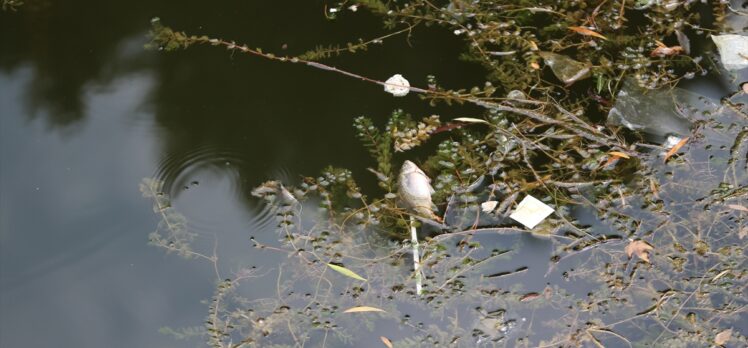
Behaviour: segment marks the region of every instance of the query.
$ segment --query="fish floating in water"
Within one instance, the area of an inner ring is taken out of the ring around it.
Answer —
[[[398,189],[400,198],[405,205],[411,210],[420,216],[435,220],[440,222],[443,220],[434,213],[436,207],[432,200],[431,196],[434,192],[434,188],[430,185],[431,180],[417,165],[407,159],[402,166],[399,175],[399,185]]]

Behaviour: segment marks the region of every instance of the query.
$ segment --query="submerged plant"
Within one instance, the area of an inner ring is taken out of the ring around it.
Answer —
[[[602,2],[593,6],[587,2],[413,1],[342,1],[332,14],[347,6],[365,7],[384,16],[387,27],[433,25],[446,26],[469,43],[465,58],[485,65],[490,82],[481,88],[445,90],[432,79],[428,89],[401,85],[431,101],[466,102],[485,107],[483,117],[442,120],[436,115],[417,120],[402,110],[395,110],[383,126],[364,116],[354,119],[355,132],[374,160],[368,174],[328,166],[316,177],[303,177],[298,185],[271,179],[251,192],[265,201],[277,221],[277,240],[252,242],[257,251],[289,255],[273,274],[275,297],[247,298],[238,291],[243,275],[220,281],[205,324],[209,342],[213,347],[334,345],[351,346],[377,338],[396,346],[635,346],[647,344],[678,347],[747,343],[739,324],[747,318],[745,238],[748,152],[745,131],[748,110],[732,97],[716,103],[704,98],[683,99],[677,90],[664,91],[662,108],[690,117],[686,126],[658,129],[657,136],[680,136],[668,150],[641,135],[597,122],[593,113],[624,114],[619,125],[637,130],[626,108],[641,112],[644,126],[653,115],[626,98],[634,86],[650,88],[667,87],[704,70],[687,41],[720,27],[724,6],[699,4],[690,1]],[[279,56],[233,42],[179,33],[155,22],[152,45],[170,50],[204,43],[281,62],[302,64],[388,86],[384,83],[314,61],[329,56],[330,51],[298,56]],[[156,182],[145,181],[141,190],[156,201],[167,231],[152,236],[157,246],[190,252],[190,235],[171,222],[183,218],[166,208]],[[556,212],[532,229],[524,229],[508,218],[525,196],[537,197]],[[543,244],[551,253],[545,261],[522,257],[528,244]],[[374,174],[381,190],[363,190],[355,177]],[[408,150],[430,142],[436,150],[419,158]],[[401,331],[384,333],[381,328],[396,325]],[[708,9],[717,14],[709,19],[701,15]],[[394,171],[405,162],[399,179]],[[216,255],[202,257],[216,264]],[[625,75],[633,83],[619,83]],[[414,249],[416,263],[408,261]],[[540,63],[551,66],[543,73]]]

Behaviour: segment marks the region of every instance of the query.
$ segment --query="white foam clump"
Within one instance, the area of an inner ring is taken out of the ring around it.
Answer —
[[[399,74],[395,74],[387,80],[386,79],[384,88],[385,92],[389,93],[396,97],[400,97],[405,96],[409,93],[410,89],[410,85],[408,81],[403,76]]]
[[[528,228],[531,229],[541,222],[555,210],[534,197],[529,195],[521,201],[514,212],[509,217],[522,224]]]

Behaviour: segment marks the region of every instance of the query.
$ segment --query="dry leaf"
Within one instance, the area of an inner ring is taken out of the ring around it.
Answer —
[[[721,332],[716,335],[714,341],[716,345],[720,345],[720,346],[724,344],[730,340],[732,333],[732,329],[728,329]]]
[[[650,262],[648,252],[654,249],[653,247],[646,242],[641,240],[634,240],[629,243],[625,248],[625,252],[630,259],[634,254],[640,259],[648,263]]]
[[[655,181],[651,178],[650,179],[650,188],[655,197],[656,198],[660,200],[658,187]]]
[[[363,281],[367,281],[368,280],[364,278],[352,271],[344,267],[328,263],[327,265],[334,270],[346,276],[359,280]]]
[[[650,55],[650,56],[655,57],[661,57],[677,55],[683,52],[684,51],[682,47],[680,46],[674,46],[670,47],[658,47],[653,50]]]
[[[722,277],[730,272],[729,268],[728,270],[725,270],[716,275],[711,281],[713,283],[715,282]]]
[[[367,312],[386,312],[386,311],[375,307],[365,306],[360,306],[356,307],[353,307],[346,310],[342,313],[348,313]]]
[[[490,123],[489,122],[482,119],[473,118],[467,117],[459,117],[461,118],[456,118],[452,120],[454,121],[466,123],[478,123],[490,125]]]
[[[619,159],[622,158],[626,159],[630,159],[630,155],[621,152],[615,151],[611,151],[609,154],[610,156],[604,165],[604,167],[606,167],[614,163]]]
[[[611,151],[609,154],[613,156],[620,157],[626,159],[630,159],[630,157],[628,154],[621,152],[615,151]]]
[[[540,67],[538,63],[537,62],[534,62],[530,63],[531,69],[532,67],[535,71],[536,70],[540,69]]]
[[[682,139],[674,146],[667,152],[664,158],[664,162],[668,162],[666,161],[672,156],[682,147],[688,142],[689,138],[690,137],[685,137]]]
[[[519,301],[522,302],[524,302],[531,301],[540,297],[540,294],[533,292],[534,293],[529,293],[522,296]]]
[[[748,212],[748,207],[743,206],[741,205],[733,204],[729,204],[726,206],[732,209],[741,211],[746,212]]]
[[[569,29],[580,34],[587,36],[591,36],[606,40],[608,39],[604,36],[592,30],[583,27],[575,26],[568,27],[568,30]]]
[[[381,336],[380,337],[380,338],[384,345],[388,348],[393,348],[393,344],[392,343],[387,337]]]

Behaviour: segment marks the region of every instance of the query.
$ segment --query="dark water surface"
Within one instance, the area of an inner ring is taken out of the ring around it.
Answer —
[[[203,301],[212,295],[214,274],[210,264],[184,260],[147,245],[147,237],[159,220],[138,190],[140,179],[153,176],[166,181],[174,202],[204,243],[218,241],[224,267],[241,264],[273,265],[274,259],[255,260],[248,236],[273,232],[272,224],[258,220],[259,206],[249,195],[251,188],[271,177],[314,174],[328,164],[346,166],[361,174],[369,164],[365,149],[353,138],[352,118],[362,114],[382,120],[398,107],[420,117],[439,111],[452,118],[459,109],[435,110],[414,97],[392,98],[376,86],[308,68],[231,55],[221,50],[202,48],[168,54],[143,50],[150,19],[159,15],[165,23],[187,31],[225,37],[281,53],[284,43],[289,53],[300,53],[319,44],[339,44],[384,33],[379,20],[362,11],[333,22],[323,18],[324,1],[293,1],[228,1],[219,3],[154,1],[105,2],[97,1],[29,1],[16,12],[0,12],[0,347],[177,347],[185,344],[158,332],[158,328],[200,325],[207,312]],[[381,80],[401,72],[418,85],[425,85],[425,76],[435,72],[445,86],[480,84],[481,70],[456,60],[462,44],[422,30],[408,42],[402,36],[364,53],[332,59],[328,62]],[[274,284],[257,283],[257,291],[274,288]]]
[[[219,3],[155,1],[106,2],[77,0],[65,2],[29,1],[16,12],[0,12],[0,347],[176,347],[202,345],[203,338],[184,343],[158,331],[162,328],[200,327],[207,316],[208,301],[216,290],[216,271],[209,262],[184,259],[147,245],[149,233],[157,228],[160,219],[137,187],[145,177],[163,181],[174,208],[186,217],[188,229],[197,234],[195,249],[216,251],[219,271],[224,277],[253,265],[264,275],[242,287],[241,295],[251,298],[275,298],[279,266],[291,259],[284,254],[253,249],[250,236],[265,244],[277,243],[276,221],[250,191],[268,179],[298,180],[299,175],[316,175],[328,165],[350,168],[365,190],[375,190],[375,178],[365,169],[373,165],[351,126],[354,117],[365,114],[381,124],[398,107],[418,118],[438,113],[444,121],[456,117],[479,117],[484,110],[468,107],[431,107],[417,97],[393,98],[377,86],[309,67],[271,62],[210,47],[198,47],[171,53],[143,50],[152,17],[159,16],[164,24],[192,33],[220,37],[283,54],[298,54],[318,45],[341,44],[384,34],[380,19],[361,10],[331,21],[324,18],[325,1],[227,1]],[[427,74],[436,74],[441,85],[449,88],[482,85],[483,69],[456,59],[464,45],[451,33],[438,28],[418,28],[412,37],[396,37],[365,52],[328,59],[325,63],[380,80],[401,72],[416,86],[425,86]],[[525,234],[474,236],[485,248],[475,254],[516,248],[482,273],[490,285],[537,295],[552,284],[583,298],[595,277],[574,276],[574,269],[599,262],[591,256],[565,259],[549,270],[554,244],[551,239]],[[378,321],[378,332],[360,334],[357,340],[378,348],[380,335],[406,340],[418,332],[418,323],[440,324],[421,308],[404,302],[397,309],[413,322]],[[556,333],[540,324],[562,317],[568,307],[530,306],[506,309],[508,318],[525,333],[537,330],[543,339]],[[494,332],[507,327],[495,316],[499,305],[488,308],[463,307],[457,296],[455,315],[464,318],[481,311],[481,320],[460,325]],[[728,131],[708,133],[715,149],[706,154],[696,153],[689,163],[703,164],[711,153],[724,157],[745,119],[736,118]],[[690,90],[716,100],[735,91],[736,83],[723,77],[688,84]],[[600,221],[591,209],[574,211],[575,221],[600,235],[621,234],[613,225]],[[672,168],[658,159],[653,173],[664,182],[693,176],[687,167]],[[665,203],[688,207],[693,200],[678,187],[662,189]],[[696,178],[699,198],[721,182],[718,177]],[[620,254],[626,240],[619,235],[611,243]],[[521,277],[490,276],[527,268]],[[421,149],[398,158],[420,160]],[[642,213],[636,201],[628,206],[632,216]],[[408,265],[390,269],[408,276]],[[292,343],[288,337],[271,337],[277,343]],[[313,336],[309,345],[318,346],[321,337]],[[638,335],[644,328],[622,328]],[[745,333],[745,324],[728,324]],[[614,309],[606,321],[618,321]],[[746,181],[734,173],[736,186]],[[692,210],[683,209],[684,222]]]

